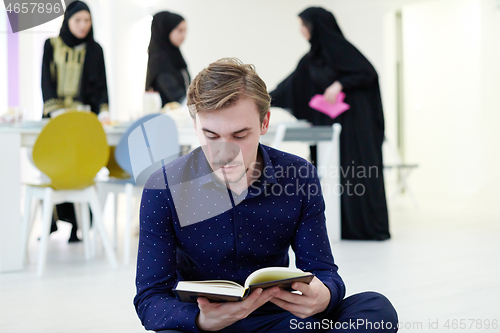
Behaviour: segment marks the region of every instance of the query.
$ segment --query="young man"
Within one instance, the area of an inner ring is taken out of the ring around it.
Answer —
[[[183,332],[215,331],[230,332],[286,332],[296,330],[324,331],[397,332],[397,314],[389,301],[383,296],[373,292],[354,295],[345,299],[345,288],[333,259],[327,234],[324,211],[325,207],[316,170],[310,163],[296,156],[261,145],[258,138],[268,131],[270,98],[265,85],[252,66],[243,64],[238,59],[221,59],[200,72],[190,85],[188,93],[188,103],[195,128],[201,147],[169,164],[151,176],[143,193],[140,218],[140,234],[137,273],[137,293],[134,302],[138,315],[147,330],[179,330]],[[289,265],[288,251],[291,245],[296,255],[296,267],[316,275],[310,284],[295,283],[292,287],[302,294],[292,293],[275,287],[266,290],[258,289],[242,302],[214,303],[199,297],[196,304],[177,301],[172,291],[178,280],[231,280],[242,284],[249,274],[259,268]]]

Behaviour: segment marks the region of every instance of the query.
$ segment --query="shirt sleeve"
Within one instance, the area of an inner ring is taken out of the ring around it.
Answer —
[[[312,165],[309,165],[311,172],[306,181],[304,198],[302,204],[302,208],[300,220],[292,245],[294,251],[296,256],[296,263],[297,267],[305,271],[311,272],[329,288],[331,295],[330,303],[325,312],[329,312],[342,301],[345,295],[345,287],[341,278],[338,273],[338,268],[335,264],[331,249],[326,227],[325,206],[320,183],[316,170]]]
[[[142,197],[140,211],[140,230],[136,282],[137,293],[134,299],[134,304],[138,315],[145,329],[155,331],[171,329],[186,332],[198,332],[195,322],[196,317],[199,311],[197,304],[178,301],[172,291],[177,281],[176,266],[176,242],[173,221],[172,199],[169,190],[167,189],[163,169],[152,175],[146,184]]]

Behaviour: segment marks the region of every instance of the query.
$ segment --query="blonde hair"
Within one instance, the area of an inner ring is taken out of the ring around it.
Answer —
[[[243,64],[238,58],[224,58],[212,63],[198,74],[190,84],[187,95],[187,103],[190,115],[194,119],[197,112],[201,112],[219,110],[233,105],[238,102],[241,98],[251,98],[255,103],[259,112],[261,124],[270,107],[271,98],[267,91],[267,88],[264,82],[258,75],[253,65],[249,64]]]

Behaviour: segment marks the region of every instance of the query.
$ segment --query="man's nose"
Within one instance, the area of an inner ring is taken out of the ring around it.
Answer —
[[[212,142],[214,143],[209,143],[212,156],[212,159],[217,162],[227,164],[231,162],[236,159],[240,152],[240,148],[237,144],[230,142]]]

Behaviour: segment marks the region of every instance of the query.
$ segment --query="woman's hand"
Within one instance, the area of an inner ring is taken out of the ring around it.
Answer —
[[[324,93],[325,100],[331,104],[335,104],[336,103],[337,95],[342,91],[343,87],[341,83],[337,81],[335,81],[332,85],[327,88]]]

